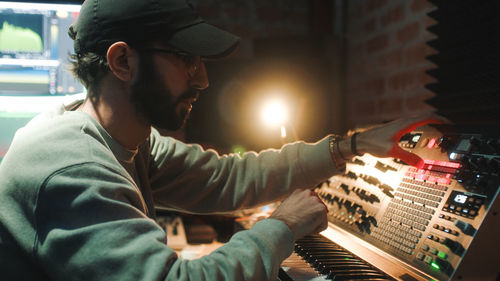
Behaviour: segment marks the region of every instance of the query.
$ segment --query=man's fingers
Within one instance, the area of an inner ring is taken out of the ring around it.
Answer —
[[[320,204],[321,203],[325,208],[326,212],[328,212],[328,208],[327,206],[316,192],[312,191],[311,190],[311,194],[315,196],[318,200]]]
[[[422,169],[424,165],[424,160],[417,155],[413,153],[403,150],[397,143],[392,146],[392,147],[389,153],[390,156],[396,158],[400,159],[406,163],[413,166],[419,168],[417,169]]]
[[[444,118],[439,116],[433,115],[432,116],[420,117],[419,117],[408,119],[409,124],[405,126],[393,136],[393,140],[395,141],[399,141],[403,135],[404,135],[411,132],[417,128],[418,127],[428,124],[443,124],[449,122]]]

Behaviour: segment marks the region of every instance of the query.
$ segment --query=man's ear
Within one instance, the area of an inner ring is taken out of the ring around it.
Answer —
[[[132,74],[135,68],[136,60],[133,49],[126,43],[122,41],[113,43],[108,49],[107,54],[107,59],[111,72],[119,79],[125,82],[129,81],[133,78]]]

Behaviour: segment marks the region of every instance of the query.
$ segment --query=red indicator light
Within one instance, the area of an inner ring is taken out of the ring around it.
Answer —
[[[455,168],[455,169],[460,167],[460,163],[451,162],[443,161],[439,161],[430,159],[426,159],[425,158],[424,163],[428,165],[432,165],[444,167]]]
[[[434,147],[436,143],[436,139],[435,138],[431,138],[433,139],[430,139],[427,145],[428,148],[430,149],[434,148]]]
[[[449,179],[443,178],[439,178],[438,177],[437,182],[441,184],[447,185],[451,183],[451,180]]]

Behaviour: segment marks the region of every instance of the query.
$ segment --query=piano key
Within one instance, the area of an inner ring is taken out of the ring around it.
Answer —
[[[345,249],[331,241],[319,235],[307,236],[297,241],[296,242],[294,255],[302,257],[302,262],[306,263],[307,267],[317,275],[325,280],[395,280],[390,277],[365,261],[354,255]],[[299,280],[314,280],[312,278]],[[304,268],[304,263],[299,266]],[[295,266],[293,262],[289,265]]]

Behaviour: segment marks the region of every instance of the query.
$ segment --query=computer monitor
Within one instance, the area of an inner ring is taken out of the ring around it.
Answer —
[[[69,27],[77,18],[81,5],[70,1],[65,4],[58,4],[38,2],[12,2],[0,1],[0,163],[6,153],[17,129],[24,126],[34,116],[59,104],[66,103],[70,100],[85,98],[86,91],[80,82],[69,72],[69,54],[73,52],[73,42],[67,33]]]
[[[68,69],[69,61],[69,54],[73,52],[73,42],[67,33],[69,27],[76,19],[81,5],[75,4],[60,4],[17,2],[8,2],[0,1],[0,95],[66,95],[84,91],[83,86],[73,76]]]

